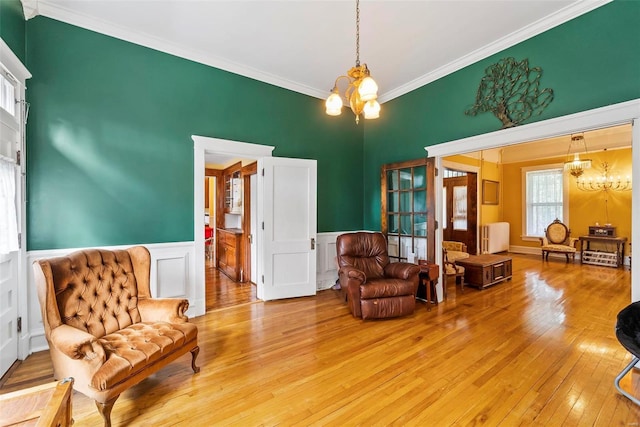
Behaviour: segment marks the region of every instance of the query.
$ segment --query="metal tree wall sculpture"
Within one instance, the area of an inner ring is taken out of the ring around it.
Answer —
[[[465,111],[466,115],[474,116],[480,113],[490,111],[502,122],[502,129],[513,127],[523,122],[533,115],[539,115],[553,99],[553,90],[548,88],[540,90],[540,79],[542,75],[542,69],[538,67],[529,68],[528,58],[518,62],[512,57],[502,59],[497,63],[492,65],[485,70],[485,75],[481,80],[473,107]]]

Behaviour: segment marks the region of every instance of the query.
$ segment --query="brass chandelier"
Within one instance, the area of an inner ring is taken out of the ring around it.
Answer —
[[[578,178],[576,184],[578,189],[584,191],[627,191],[632,189],[631,179],[630,175],[623,178],[619,175],[615,178],[610,171],[609,163],[605,161],[602,164],[603,173],[595,179],[591,178],[587,179],[583,178]]]
[[[379,117],[380,105],[377,101],[377,95],[378,87],[376,83],[370,75],[370,72],[366,64],[360,64],[359,52],[359,29],[360,19],[359,0],[356,0],[356,59],[355,66],[350,69],[347,74],[339,76],[335,81],[334,86],[330,94],[325,103],[327,115],[336,116],[341,114],[343,103],[343,97],[349,103],[350,107],[354,114],[356,123],[359,123],[360,115],[363,114],[365,119],[374,119]],[[342,79],[347,79],[348,85],[342,96],[338,88],[338,82]]]

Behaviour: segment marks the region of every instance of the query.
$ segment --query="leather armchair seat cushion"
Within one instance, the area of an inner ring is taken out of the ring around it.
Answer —
[[[390,318],[400,316],[404,316],[412,314],[415,308],[415,295],[405,295],[393,298],[363,299],[360,302],[363,319],[376,318]]]
[[[408,280],[392,279],[388,278],[367,280],[365,284],[360,286],[360,296],[362,300],[369,299],[394,297],[408,295],[414,295],[415,291],[414,283]]]
[[[194,324],[188,323],[173,324],[165,322],[158,322],[148,323],[140,322],[102,337],[98,341],[103,346],[106,358],[105,362],[94,375],[91,381],[91,386],[98,390],[105,390],[113,387],[117,384],[141,371],[151,363],[155,362],[181,348],[187,343],[197,339],[197,329]]]

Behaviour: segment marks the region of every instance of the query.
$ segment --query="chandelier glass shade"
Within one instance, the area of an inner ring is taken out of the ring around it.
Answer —
[[[582,134],[571,137],[566,160],[564,164],[564,170],[574,177],[578,178],[583,175],[585,169],[591,168],[592,162],[590,159],[580,158],[580,152],[583,146],[584,148],[584,156],[588,154],[585,140]]]
[[[370,76],[370,72],[366,64],[360,64],[359,53],[359,0],[356,0],[356,61],[355,66],[350,69],[346,75],[341,75],[336,79],[331,93],[325,102],[326,114],[332,116],[340,115],[345,101],[348,103],[355,116],[356,123],[359,123],[360,116],[363,115],[365,119],[374,119],[379,117],[380,105],[377,101],[378,86],[374,79]],[[342,80],[347,80],[346,87],[341,95],[339,88],[339,82]]]

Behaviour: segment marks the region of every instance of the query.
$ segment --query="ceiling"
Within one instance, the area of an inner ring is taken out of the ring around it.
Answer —
[[[26,19],[41,15],[159,50],[319,98],[326,98],[336,78],[355,64],[355,0],[228,1],[216,0],[22,0]],[[602,5],[611,0],[429,0],[425,1],[377,0],[362,0],[360,18],[360,60],[368,65],[380,88],[379,102],[383,103]]]

